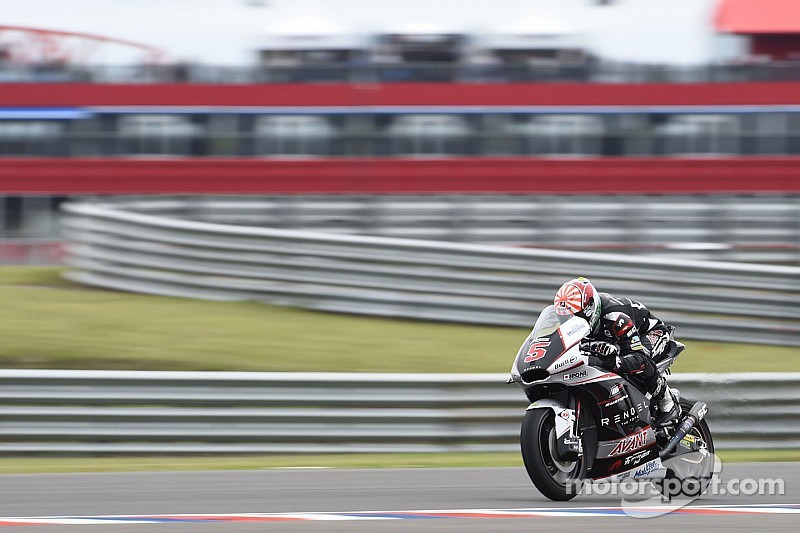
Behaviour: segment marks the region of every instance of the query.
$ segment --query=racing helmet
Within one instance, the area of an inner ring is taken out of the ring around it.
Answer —
[[[558,290],[554,299],[554,307],[557,314],[566,319],[575,315],[588,321],[593,333],[599,321],[601,310],[601,306],[600,297],[593,285],[587,278],[580,277],[571,280],[563,284]]]

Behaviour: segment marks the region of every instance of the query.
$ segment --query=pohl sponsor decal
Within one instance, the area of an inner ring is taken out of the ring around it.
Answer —
[[[581,370],[583,371],[574,372],[569,374],[565,374],[563,378],[564,382],[565,381],[581,378],[587,376],[588,372],[587,370]]]

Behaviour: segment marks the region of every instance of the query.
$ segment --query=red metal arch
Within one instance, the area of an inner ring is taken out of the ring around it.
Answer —
[[[55,63],[78,63],[86,61],[93,52],[100,46],[104,44],[111,44],[138,50],[143,53],[142,62],[155,63],[161,62],[166,54],[162,49],[149,45],[124,39],[81,32],[77,32],[9,25],[0,25],[0,37],[6,32],[16,32],[25,38],[23,42],[11,43],[8,60],[17,63],[28,63],[33,61]]]

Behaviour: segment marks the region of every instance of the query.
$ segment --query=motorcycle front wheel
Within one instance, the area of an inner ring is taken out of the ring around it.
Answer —
[[[556,456],[555,414],[552,409],[543,408],[526,411],[522,424],[520,439],[522,456],[526,470],[532,482],[543,495],[554,501],[568,501],[576,496],[580,488],[580,482],[585,474],[585,462],[583,456],[574,461],[562,461]]]

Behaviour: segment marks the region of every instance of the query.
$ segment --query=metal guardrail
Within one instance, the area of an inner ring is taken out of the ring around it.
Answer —
[[[206,196],[189,200],[181,196],[149,199],[140,206],[134,201],[127,204],[130,210],[156,215],[221,224],[457,242],[545,247],[560,249],[619,252],[693,259],[795,264],[800,266],[800,194],[760,194],[756,197],[725,194],[702,196],[681,194],[663,195],[571,195],[568,199],[562,195],[452,194],[410,195],[382,194],[378,195],[316,195]]]
[[[7,454],[206,453],[272,453],[518,451],[519,428],[527,401],[519,387],[505,384],[506,374],[386,374],[17,370],[4,370],[0,372],[0,451]],[[675,374],[669,380],[687,397],[705,400],[710,406],[709,422],[718,448],[800,448],[800,429],[795,422],[800,411],[800,374],[745,373],[741,374]]]
[[[690,259],[800,265],[800,194],[759,193],[755,196],[726,194],[702,195],[675,194],[663,195],[605,195],[505,194],[387,194],[205,195],[188,198],[181,195],[150,197],[141,209],[143,213],[209,223],[443,241],[621,253]],[[0,196],[0,210],[18,210],[22,227],[0,217],[0,235],[7,244],[20,242],[38,245],[23,257],[10,253],[0,256],[2,263],[33,262],[59,264],[60,257],[37,246],[60,241],[59,208],[62,198]],[[134,197],[115,197],[127,210],[140,211]],[[72,202],[91,199],[75,196]]]
[[[527,249],[221,225],[132,212],[132,205],[73,203],[64,205],[63,231],[69,242],[66,262],[75,268],[66,275],[74,281],[114,289],[185,297],[225,300],[253,300],[327,311],[497,325],[531,326],[539,310],[552,302],[553,291],[566,279],[580,274],[590,276],[602,290],[645,301],[661,318],[678,327],[678,337],[800,346],[800,268],[796,267],[645,258],[626,255]],[[146,203],[135,203],[137,211],[146,208]]]

